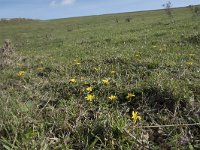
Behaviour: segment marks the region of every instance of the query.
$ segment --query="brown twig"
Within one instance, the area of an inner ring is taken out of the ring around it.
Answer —
[[[160,125],[146,126],[134,126],[138,128],[138,127],[143,128],[157,128],[170,127],[174,127],[187,126],[196,126],[200,125],[200,123],[194,123],[192,124],[178,124],[164,125]]]

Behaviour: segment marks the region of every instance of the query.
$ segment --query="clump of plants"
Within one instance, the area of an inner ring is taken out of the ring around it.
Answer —
[[[198,6],[194,6],[190,5],[188,6],[194,18],[195,17],[196,17],[200,15],[200,7]]]
[[[14,58],[15,54],[14,49],[10,40],[8,38],[7,41],[6,39],[2,48],[0,48],[0,68],[2,69],[6,67],[11,66],[14,64]]]
[[[125,19],[125,22],[129,22],[127,23],[131,22],[131,18],[129,17]]]
[[[167,15],[172,23],[174,23],[174,18],[173,20],[174,17],[172,11],[172,4],[169,0],[167,3],[162,5],[164,8]]]

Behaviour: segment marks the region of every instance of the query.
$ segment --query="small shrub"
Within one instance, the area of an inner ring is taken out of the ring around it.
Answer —
[[[14,62],[14,49],[12,45],[10,40],[5,40],[4,45],[1,49],[0,47],[0,68],[2,69],[9,66],[12,66]]]
[[[173,24],[174,22],[173,18],[175,18],[173,16],[171,6],[172,8],[172,4],[169,0],[167,3],[162,5],[165,9],[165,11],[167,15],[170,19]]]
[[[129,17],[125,19],[125,22],[130,22],[131,20]]]
[[[196,15],[200,15],[200,8],[196,6],[194,8],[194,14]]]
[[[194,6],[190,5],[188,7],[190,10],[194,18],[195,17],[197,16],[200,15],[200,8],[198,6]]]

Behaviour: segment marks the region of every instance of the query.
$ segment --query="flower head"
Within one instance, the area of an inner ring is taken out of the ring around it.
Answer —
[[[19,77],[23,77],[25,75],[25,71],[19,71],[17,75]]]
[[[80,65],[82,63],[78,62],[77,61],[76,65]]]
[[[45,69],[41,67],[40,67],[36,69],[39,71],[43,71]]]
[[[96,72],[100,71],[100,68],[94,67],[94,69]]]
[[[104,85],[109,85],[109,80],[107,79],[103,79],[102,82]]]
[[[137,114],[139,113],[138,112],[132,111],[132,113],[131,120],[132,118],[135,125],[137,121],[137,120],[141,120],[141,116]]]
[[[187,65],[193,65],[193,62],[186,62]]]
[[[195,56],[195,54],[190,53],[189,56]]]
[[[118,97],[114,95],[112,95],[107,98],[112,101],[116,101]]]
[[[94,95],[90,94],[89,94],[84,98],[88,101],[93,101],[95,97]]]
[[[114,74],[117,72],[113,70],[109,73]]]
[[[74,79],[70,79],[69,82],[70,83],[76,83],[76,79],[72,78]]]
[[[93,90],[94,89],[90,86],[91,87],[87,87],[86,90],[88,92],[92,92]]]
[[[126,97],[127,100],[129,100],[134,97],[135,97],[135,94],[133,93],[128,93],[128,95]]]
[[[80,65],[81,64],[79,60],[77,59],[75,60],[74,61],[75,65]]]

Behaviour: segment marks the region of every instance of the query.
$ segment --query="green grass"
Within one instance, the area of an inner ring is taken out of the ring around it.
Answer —
[[[3,46],[4,39],[11,39],[16,50],[17,60],[15,65],[1,70],[0,79],[0,109],[0,149],[118,149],[200,149],[200,124],[192,126],[179,124],[195,124],[200,122],[200,52],[200,21],[199,16],[194,17],[189,8],[173,9],[174,23],[170,21],[164,10],[85,17],[40,21],[14,22],[6,23],[0,21],[0,40]],[[135,124],[131,118],[132,111],[138,112],[141,117]],[[96,97],[90,103],[85,97],[90,93]],[[135,97],[126,100],[127,93],[134,93]],[[17,77],[18,71],[25,71],[25,76]],[[111,101],[108,97],[116,94],[117,100]],[[88,86],[94,87],[92,92],[85,91]],[[101,82],[105,79],[110,80],[107,86]],[[175,125],[163,127],[150,127],[158,125]],[[75,79],[77,83],[70,83],[69,79]],[[130,22],[126,22],[127,18],[130,18]]]

